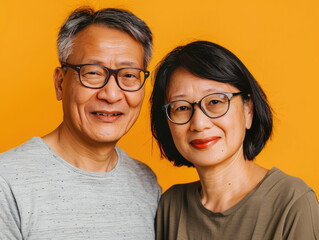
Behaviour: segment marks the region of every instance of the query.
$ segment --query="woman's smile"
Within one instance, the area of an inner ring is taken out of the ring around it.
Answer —
[[[210,137],[202,139],[195,139],[190,142],[191,146],[195,147],[193,148],[201,149],[205,149],[213,145],[219,141],[220,139],[220,137],[216,136],[212,136],[214,137]]]

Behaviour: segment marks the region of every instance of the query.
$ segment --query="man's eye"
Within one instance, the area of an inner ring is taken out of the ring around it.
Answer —
[[[127,73],[122,77],[127,78],[138,78],[137,75],[136,75],[132,73]]]
[[[132,74],[126,74],[125,77],[127,78],[131,78],[136,77]]]
[[[100,75],[102,74],[98,72],[94,72],[93,71],[85,73],[85,75]]]
[[[97,79],[103,78],[105,77],[104,73],[100,71],[87,71],[89,72],[85,72],[82,76],[82,78],[87,79],[92,79],[99,78]]]

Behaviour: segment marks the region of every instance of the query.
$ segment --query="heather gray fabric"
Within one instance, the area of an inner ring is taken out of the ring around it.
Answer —
[[[237,204],[224,212],[211,212],[203,206],[200,200],[200,183],[196,182],[188,184],[176,185],[164,193],[160,201],[157,218],[157,228],[156,239],[159,240],[273,240],[319,240],[319,208],[318,201],[315,194],[312,189],[305,184],[302,180],[288,175],[276,168],[272,168],[260,184],[248,194]]]
[[[18,239],[31,240],[38,240],[55,239],[59,240],[102,239],[143,239],[147,240],[154,239],[154,219],[161,191],[154,174],[146,165],[131,158],[122,150],[116,146],[118,162],[115,168],[107,173],[96,173],[84,171],[75,167],[64,160],[51,150],[45,142],[39,137],[34,137],[24,144],[0,155],[0,240]]]

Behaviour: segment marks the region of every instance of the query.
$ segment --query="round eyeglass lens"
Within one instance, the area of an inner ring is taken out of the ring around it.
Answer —
[[[168,115],[171,120],[176,123],[184,123],[188,122],[192,115],[192,106],[189,102],[181,100],[173,102],[168,106],[167,111]]]
[[[228,97],[225,94],[219,93],[215,94],[211,94],[203,98],[201,102],[201,106],[202,108],[209,117],[214,118],[219,117],[223,115],[227,112],[229,105],[229,101]]]

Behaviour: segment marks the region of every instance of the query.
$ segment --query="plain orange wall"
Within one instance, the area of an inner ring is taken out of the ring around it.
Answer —
[[[1,111],[0,128],[0,153],[26,141],[33,136],[42,136],[56,128],[62,119],[61,103],[56,101],[52,80],[53,70],[58,64],[55,44],[59,28],[69,13],[75,8],[81,5],[90,5],[96,8],[109,7],[118,7],[130,10],[147,22],[154,34],[154,55],[150,68],[151,72],[159,60],[169,51],[178,45],[199,39],[208,40],[218,43],[234,52],[246,65],[263,87],[275,112],[275,126],[273,138],[258,157],[256,162],[268,168],[276,166],[288,173],[303,178],[319,195],[319,146],[318,142],[319,130],[318,98],[319,84],[319,5],[317,0],[279,0],[250,1],[244,0],[203,0],[199,1],[181,0],[142,0],[138,1],[128,0],[102,0],[98,1],[70,0],[56,0],[46,1],[40,0],[18,1],[0,0],[0,28],[1,32],[0,45],[1,50],[0,65],[0,107]],[[159,152],[150,132],[148,99],[151,91],[151,81],[148,79],[145,103],[139,119],[131,131],[118,144],[132,156],[148,164],[157,174],[159,182],[165,191],[172,184],[197,180],[195,169],[173,167],[168,161],[159,157]]]

